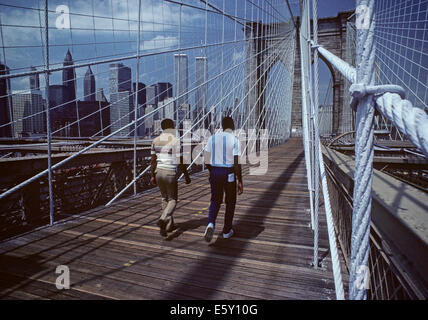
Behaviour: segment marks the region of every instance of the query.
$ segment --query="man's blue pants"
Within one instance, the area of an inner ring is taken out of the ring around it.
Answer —
[[[232,227],[232,224],[235,208],[237,194],[236,177],[233,177],[233,182],[228,182],[232,179],[228,179],[230,174],[234,174],[234,168],[218,167],[212,167],[209,180],[211,187],[211,201],[209,209],[209,218],[208,216],[209,223],[213,223],[215,225],[216,218],[223,200],[223,194],[226,193],[225,200],[226,207],[224,225],[223,229],[223,233],[228,233]]]

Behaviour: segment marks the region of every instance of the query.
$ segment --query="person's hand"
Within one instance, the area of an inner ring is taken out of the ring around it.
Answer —
[[[156,178],[153,176],[151,178],[151,183],[153,186],[157,186]]]
[[[190,180],[190,178],[188,174],[186,174],[185,176],[184,174],[184,179],[186,179],[186,184],[190,184],[188,183],[192,182],[192,180]]]
[[[243,186],[242,182],[238,182],[238,195],[241,195],[243,192]]]

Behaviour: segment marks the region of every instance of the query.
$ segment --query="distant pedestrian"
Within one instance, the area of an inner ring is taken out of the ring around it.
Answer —
[[[174,126],[174,122],[170,119],[165,119],[161,122],[162,134],[152,141],[151,153],[152,157],[151,164],[151,174],[152,172],[151,182],[154,186],[158,185],[161,193],[162,199],[161,205],[162,211],[158,224],[161,236],[167,236],[167,232],[173,231],[174,226],[173,213],[175,209],[178,198],[178,187],[177,178],[179,173],[178,169],[183,172],[187,185],[191,182],[187,169],[183,162],[183,156],[181,152],[180,140],[176,136]]]
[[[210,174],[209,179],[211,187],[211,201],[209,209],[208,224],[204,233],[204,237],[207,242],[211,241],[214,233],[216,218],[223,200],[223,194],[225,194],[225,202],[226,206],[223,231],[223,238],[231,238],[234,234],[232,223],[235,209],[238,187],[238,194],[243,194],[243,186],[241,165],[239,164],[240,148],[240,143],[237,137],[233,134],[234,124],[232,117],[224,117],[222,121],[223,132],[217,133],[210,137],[205,148],[205,162]]]

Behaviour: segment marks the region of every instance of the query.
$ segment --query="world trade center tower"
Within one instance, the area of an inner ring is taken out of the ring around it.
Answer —
[[[176,102],[177,108],[184,104],[188,104],[188,93],[187,95],[189,83],[188,76],[188,58],[186,54],[174,54],[174,77],[175,81],[174,86],[175,94],[175,98],[178,98]]]
[[[193,114],[193,122],[195,123],[205,116],[206,112],[208,88],[207,82],[208,78],[208,66],[206,57],[195,57],[195,85],[196,89],[195,94],[195,106]],[[204,127],[203,123],[199,123],[198,127]],[[206,117],[204,122],[207,122]]]

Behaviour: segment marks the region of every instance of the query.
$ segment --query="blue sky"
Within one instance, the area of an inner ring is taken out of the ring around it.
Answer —
[[[79,15],[71,15],[71,30],[54,28],[60,14],[49,12],[49,23],[52,28],[49,33],[50,43],[50,65],[61,64],[68,48],[77,64],[93,59],[102,59],[113,55],[124,56],[135,54],[137,48],[136,41],[137,24],[133,20],[137,19],[137,0],[122,1],[96,0],[51,0],[48,8],[53,11],[60,5],[67,5],[71,12]],[[148,53],[158,50],[177,48],[180,40],[181,48],[200,45],[205,39],[205,12],[184,7],[181,12],[181,37],[178,31],[180,10],[178,5],[158,0],[142,0],[142,30],[141,49]],[[38,10],[23,9],[18,7],[43,8],[44,1],[38,0],[0,1],[4,4],[12,4],[17,7],[0,6],[3,29],[4,49],[7,64],[14,72],[27,71],[30,66],[42,66],[44,62],[44,53],[41,44],[42,31],[38,27],[43,22],[43,10],[40,17]],[[140,81],[149,85],[156,82],[173,82],[173,62],[172,53],[143,58],[140,64]],[[220,58],[223,50],[223,67],[244,57],[244,49],[243,42],[233,46],[213,46],[206,50],[198,49],[186,51],[189,56],[190,68],[195,56],[206,54],[209,58],[209,74],[221,64]],[[356,1],[319,0],[319,17],[336,16],[338,12],[354,8]],[[222,16],[209,13],[208,18],[209,31],[208,43],[222,43]],[[95,75],[97,88],[103,88],[108,97],[108,63],[91,67]],[[237,15],[243,17],[268,20],[268,15],[262,17],[257,9],[249,3],[238,0]],[[235,37],[235,23],[226,18],[224,41],[232,41]],[[76,68],[78,97],[82,97],[83,77],[87,68]],[[264,1],[254,0],[253,3],[267,5],[264,9],[278,16],[290,18],[284,4],[276,14]],[[12,90],[28,89],[28,77],[12,80]],[[321,64],[321,91],[328,87],[329,74]],[[61,84],[61,72],[56,72],[51,75],[50,84]],[[232,14],[235,10],[235,0],[225,1],[226,11]],[[136,65],[134,59],[122,62],[132,68],[134,82]],[[294,14],[298,14],[298,0],[290,0]],[[204,4],[195,0],[183,1],[204,8]],[[243,32],[238,26],[236,40],[243,40]],[[209,1],[221,9],[223,0]],[[190,83],[195,80],[193,73],[189,70]],[[43,75],[40,82],[44,83]],[[114,21],[108,18],[114,16]],[[3,61],[3,52],[0,53]]]

